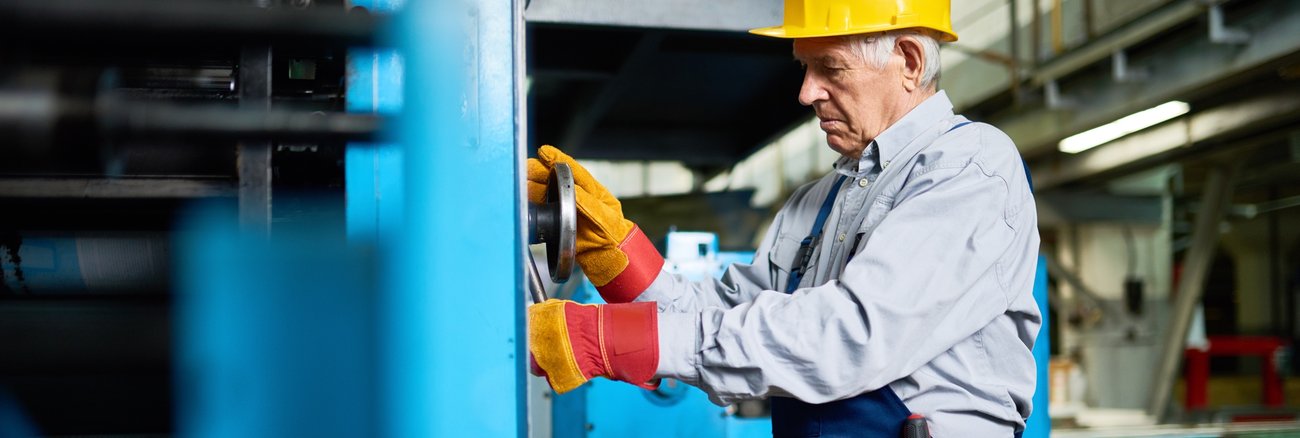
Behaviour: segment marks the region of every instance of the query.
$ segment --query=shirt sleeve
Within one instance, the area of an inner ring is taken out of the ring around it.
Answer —
[[[659,376],[676,378],[704,389],[719,404],[760,397],[791,396],[810,403],[821,403],[845,398],[880,388],[908,375],[990,323],[1008,309],[1008,294],[999,274],[1000,261],[1009,250],[1014,232],[1007,217],[1008,187],[1002,178],[987,173],[975,162],[921,170],[896,196],[894,206],[849,261],[840,279],[789,294],[768,290],[757,293],[752,300],[727,308],[695,308],[692,312],[660,315],[661,358]]]
[[[785,213],[791,204],[809,189],[810,185],[799,188],[774,218],[756,252],[754,259],[750,264],[736,263],[729,266],[720,280],[712,278],[701,281],[691,281],[666,271],[661,271],[654,281],[635,301],[656,301],[660,312],[697,312],[710,308],[729,308],[751,300],[761,292],[773,289],[769,256],[785,218]]]

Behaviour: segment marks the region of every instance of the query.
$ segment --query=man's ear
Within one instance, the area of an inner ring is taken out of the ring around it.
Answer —
[[[921,78],[923,78],[925,65],[924,52],[920,43],[915,37],[908,35],[898,37],[896,41],[896,50],[902,57],[902,84],[906,91],[910,92],[915,90],[921,86]]]

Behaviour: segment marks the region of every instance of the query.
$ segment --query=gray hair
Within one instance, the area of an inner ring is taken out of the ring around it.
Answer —
[[[913,36],[920,42],[924,59],[921,81],[921,86],[937,89],[940,75],[940,52],[938,39],[935,31],[923,28],[908,28],[877,33],[853,35],[847,37],[855,53],[864,61],[878,69],[883,68],[888,61],[893,51],[897,39],[902,36]]]

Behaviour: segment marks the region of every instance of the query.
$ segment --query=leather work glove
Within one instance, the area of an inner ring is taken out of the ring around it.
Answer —
[[[585,305],[570,301],[552,299],[528,307],[530,360],[533,374],[547,378],[549,384],[559,394],[565,393],[598,376],[629,383],[652,390],[658,387],[659,381],[651,382],[658,365],[657,312],[654,302],[617,304]]]
[[[608,303],[630,303],[645,290],[659,273],[665,260],[636,224],[623,217],[620,202],[587,171],[572,158],[552,146],[546,145],[539,149],[538,158],[527,160],[529,202],[541,203],[545,196],[550,172],[555,163],[567,163],[571,168],[575,184],[576,207],[578,211],[576,243],[576,259],[585,273]]]

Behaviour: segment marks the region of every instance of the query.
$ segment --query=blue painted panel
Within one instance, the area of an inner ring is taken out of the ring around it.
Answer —
[[[384,372],[384,412],[390,435],[419,437],[508,436],[525,434],[523,305],[518,170],[520,159],[516,142],[513,2],[505,0],[484,0],[465,2],[410,2],[401,16],[394,37],[405,57],[407,80],[397,132],[403,155],[404,220],[389,263],[394,267],[381,304]]]
[[[390,143],[350,143],[345,153],[346,227],[349,239],[355,241],[377,241],[380,237],[391,238],[398,232],[402,215],[402,151],[398,145]],[[350,112],[373,113],[392,115],[399,113],[402,108],[403,59],[396,49],[353,48],[348,51],[346,99],[346,109]],[[373,13],[390,13],[399,9],[402,2],[391,0],[355,0],[352,5],[369,9]]]
[[[332,239],[319,239],[322,230],[288,230],[289,226],[277,228],[275,241],[253,234],[240,234],[233,211],[205,211],[181,238],[182,261],[178,298],[176,355],[179,436],[200,437],[376,436],[375,416],[373,288],[369,283],[369,259]]]
[[[345,154],[346,215],[348,239],[356,241],[376,241],[381,238],[391,239],[399,229],[402,216],[402,154],[400,148],[391,144],[358,144],[349,144]]]
[[[709,402],[705,393],[698,389],[677,381],[664,381],[659,391],[647,391],[625,383],[599,379],[591,381],[587,390],[588,423],[592,425],[586,436],[593,438],[652,438],[676,436],[722,437],[726,435],[727,417],[724,409]]]
[[[765,438],[772,437],[772,426],[770,417],[756,418],[741,418],[732,416],[727,418],[726,427],[727,429],[726,438]]]
[[[38,436],[36,430],[31,421],[26,414],[17,401],[12,398],[4,389],[0,389],[0,436],[11,437],[21,437]]]
[[[1042,324],[1032,351],[1036,363],[1037,381],[1035,393],[1032,400],[1033,410],[1026,424],[1025,438],[1045,438],[1051,435],[1051,423],[1049,414],[1048,373],[1050,357],[1050,342],[1048,296],[1048,278],[1045,255],[1039,256],[1033,291],[1034,296],[1042,316]]]

